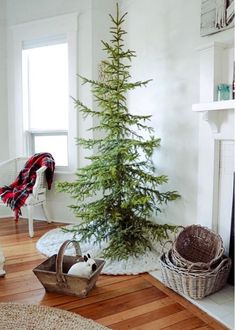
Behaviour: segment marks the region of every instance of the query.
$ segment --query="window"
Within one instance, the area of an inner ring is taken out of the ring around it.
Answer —
[[[55,159],[56,165],[66,167],[68,166],[68,128],[69,106],[68,58],[68,43],[60,37],[55,40],[44,40],[28,42],[23,42],[22,57],[23,99],[23,114],[24,128],[27,138],[27,148],[29,153],[46,152],[50,152]]]
[[[79,115],[74,106],[73,98],[78,98],[78,90],[77,81],[79,51],[78,44],[79,37],[78,26],[78,12],[69,14],[56,16],[19,24],[9,29],[9,63],[8,82],[9,86],[8,93],[9,135],[9,153],[11,157],[28,156],[35,152],[42,151],[51,152],[56,161],[56,170],[63,175],[71,175],[78,166],[79,152],[74,138],[79,135]]]

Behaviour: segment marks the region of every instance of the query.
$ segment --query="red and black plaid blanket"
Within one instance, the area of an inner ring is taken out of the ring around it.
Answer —
[[[51,187],[55,167],[55,163],[54,159],[50,153],[37,153],[30,158],[26,163],[24,167],[20,172],[15,181],[8,186],[0,187],[0,196],[3,202],[10,206],[15,213],[15,217],[16,221],[21,213],[21,208],[24,204],[29,195],[32,191],[36,180],[36,172],[40,167],[45,166],[47,167],[46,172],[45,170],[47,184],[49,190]]]

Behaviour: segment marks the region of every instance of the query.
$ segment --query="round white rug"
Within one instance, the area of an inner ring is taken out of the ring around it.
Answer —
[[[87,319],[77,314],[56,308],[44,306],[40,306],[27,304],[7,303],[0,303],[0,330],[17,330],[15,329],[23,330],[66,330],[76,330],[80,329],[87,330],[104,330],[108,329],[108,328],[90,319]]]
[[[103,269],[101,273],[109,275],[133,275],[141,273],[146,272],[157,270],[159,266],[158,260],[161,251],[161,247],[159,243],[155,243],[157,244],[153,244],[153,251],[147,251],[145,254],[138,257],[130,257],[126,260],[116,261],[118,260],[113,261],[109,259],[104,260],[106,261]],[[58,251],[63,242],[69,239],[73,239],[73,232],[64,232],[59,228],[51,230],[45,234],[37,241],[36,246],[39,251],[48,257],[58,253]],[[105,248],[107,243],[104,243],[100,245],[95,244],[94,240],[90,242],[86,243],[84,242],[80,244],[82,255],[89,253],[92,258],[100,258],[102,254],[102,250]],[[66,255],[75,255],[75,251],[72,245],[66,250]],[[73,224],[65,227],[68,228],[73,227]]]

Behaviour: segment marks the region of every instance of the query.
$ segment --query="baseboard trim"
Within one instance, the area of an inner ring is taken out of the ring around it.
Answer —
[[[8,214],[6,215],[0,215],[0,218],[12,218],[14,217]]]
[[[74,224],[75,224],[75,225],[79,223],[77,222],[75,222],[61,219],[57,220],[51,219],[51,222],[56,223]],[[12,215],[7,214],[5,215],[0,215],[0,219],[3,218],[14,218],[14,215],[10,216]],[[34,220],[47,222],[47,220],[45,219],[40,218],[36,217],[35,216]],[[21,216],[18,218],[23,219],[27,219],[27,217],[23,217]]]

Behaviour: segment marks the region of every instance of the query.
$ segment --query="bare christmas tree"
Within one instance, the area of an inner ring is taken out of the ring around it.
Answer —
[[[90,164],[78,170],[76,174],[77,178],[76,182],[60,182],[57,186],[59,190],[70,194],[76,203],[70,206],[73,210],[75,215],[81,222],[71,230],[79,233],[83,242],[95,237],[97,243],[104,241],[109,243],[103,253],[105,257],[113,259],[126,259],[130,256],[136,256],[145,253],[147,249],[152,249],[152,242],[168,238],[169,231],[175,231],[176,226],[165,224],[158,224],[151,221],[151,217],[154,211],[161,212],[160,206],[178,198],[179,194],[175,191],[160,192],[159,186],[169,181],[166,175],[156,175],[152,160],[153,150],[160,145],[160,139],[152,136],[153,130],[147,123],[151,117],[147,115],[133,115],[129,113],[126,99],[127,93],[139,87],[146,86],[149,81],[141,81],[131,82],[131,77],[129,72],[132,58],[136,56],[134,51],[125,48],[123,38],[126,33],[122,27],[126,14],[120,16],[118,5],[116,17],[110,16],[113,25],[110,29],[111,37],[110,43],[102,41],[107,58],[102,64],[102,81],[96,81],[81,77],[83,82],[91,84],[91,89],[98,106],[96,110],[90,109],[79,100],[75,100],[76,106],[85,115],[99,118],[99,125],[89,129],[102,132],[104,137],[100,139],[78,139],[78,143],[85,148],[94,150],[94,154],[90,158]],[[141,131],[148,131],[149,139],[145,140],[142,135]]]

